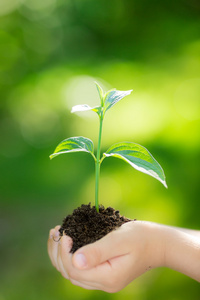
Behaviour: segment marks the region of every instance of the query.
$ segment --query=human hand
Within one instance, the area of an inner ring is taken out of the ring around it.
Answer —
[[[96,242],[85,246],[79,249],[73,254],[69,253],[72,246],[72,239],[64,234],[59,242],[55,242],[59,237],[59,225],[51,230],[48,242],[48,252],[52,263],[63,276],[74,284],[87,289],[97,289],[112,293],[121,290],[133,280],[150,269],[161,265],[163,259],[162,238],[157,238],[158,236],[160,227],[156,224],[148,222],[138,221],[131,221],[123,225]]]

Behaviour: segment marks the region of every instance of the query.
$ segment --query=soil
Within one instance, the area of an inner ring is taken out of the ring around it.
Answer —
[[[92,243],[100,239],[113,230],[117,229],[123,224],[132,220],[120,215],[119,210],[115,210],[112,206],[105,209],[101,204],[99,207],[99,214],[96,210],[95,206],[91,206],[90,202],[88,205],[82,205],[73,211],[71,215],[66,216],[59,231],[60,231],[60,236],[62,236],[63,232],[67,235],[71,237],[73,241],[73,245],[70,252],[73,253],[78,249],[83,246],[87,244]]]

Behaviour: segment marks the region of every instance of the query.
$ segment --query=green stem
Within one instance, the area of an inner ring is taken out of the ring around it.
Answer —
[[[95,165],[95,206],[98,213],[99,211],[99,206],[98,202],[99,194],[99,186],[100,168],[101,162],[100,158],[101,142],[102,131],[103,119],[103,112],[101,112],[101,114],[99,116],[100,123],[99,128],[99,136],[97,149],[97,153]]]

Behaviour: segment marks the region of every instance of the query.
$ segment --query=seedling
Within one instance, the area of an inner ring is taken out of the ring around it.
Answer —
[[[80,152],[82,151],[90,153],[94,159],[95,163],[95,206],[98,213],[99,211],[99,187],[100,167],[104,159],[111,156],[119,158],[125,161],[137,170],[147,174],[155,178],[161,182],[166,188],[167,186],[163,169],[147,149],[140,145],[132,142],[126,142],[118,143],[113,145],[101,156],[101,143],[103,122],[106,112],[111,108],[119,101],[126,96],[128,96],[133,90],[124,91],[120,91],[113,89],[105,93],[103,91],[101,87],[96,83],[96,86],[99,94],[100,100],[100,106],[95,107],[91,107],[87,104],[77,105],[72,108],[72,113],[77,112],[91,110],[97,113],[99,117],[99,132],[97,152],[95,157],[94,151],[94,147],[93,142],[89,139],[81,136],[79,137],[71,137],[64,140],[57,146],[53,154],[50,155],[50,159],[51,159],[61,154],[73,152]]]

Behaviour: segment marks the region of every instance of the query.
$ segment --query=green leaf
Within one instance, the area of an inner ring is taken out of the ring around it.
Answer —
[[[103,96],[104,98],[103,94],[104,96],[103,90],[97,82],[95,82],[99,95],[101,101],[101,105],[103,105]]]
[[[72,137],[62,141],[56,148],[53,154],[50,155],[50,159],[51,159],[61,154],[73,152],[86,152],[90,153],[93,157],[95,159],[96,159],[94,155],[94,147],[93,143],[90,139],[83,137]]]
[[[82,105],[77,105],[72,107],[71,113],[78,112],[86,111],[91,110],[97,113],[98,114],[100,113],[101,107],[93,107],[93,108],[86,104],[80,104]]]
[[[161,182],[166,188],[167,186],[165,179],[165,175],[163,169],[150,153],[147,149],[142,146],[141,145],[130,142],[125,142],[123,143],[119,143],[112,146],[104,153],[104,157],[114,156],[123,160],[130,164],[132,167],[155,178]]]
[[[125,91],[111,90],[107,92],[104,97],[104,113],[119,101],[123,98],[128,95],[133,91],[131,90]]]

